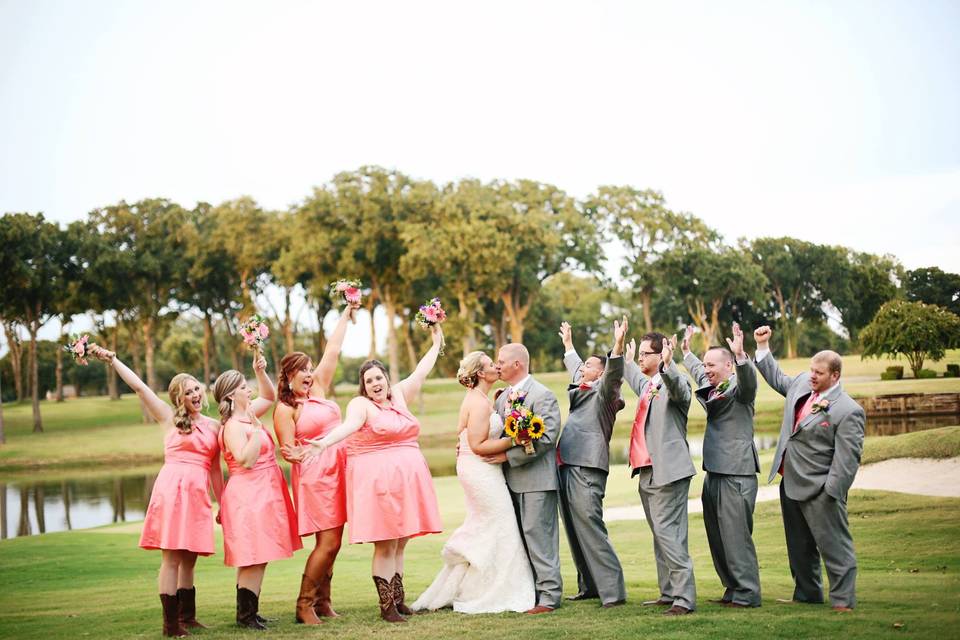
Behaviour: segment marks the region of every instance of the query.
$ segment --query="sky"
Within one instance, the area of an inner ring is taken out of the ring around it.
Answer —
[[[270,209],[296,204],[337,172],[373,163],[438,183],[468,177],[542,180],[583,198],[605,183],[662,190],[671,208],[694,213],[728,238],[786,235],[898,257],[907,268],[934,266],[960,273],[960,4],[954,1],[660,2],[244,2],[0,0],[0,212],[29,211],[66,223],[99,206],[161,195],[186,206],[250,195]],[[358,330],[345,351],[365,352],[365,334]]]

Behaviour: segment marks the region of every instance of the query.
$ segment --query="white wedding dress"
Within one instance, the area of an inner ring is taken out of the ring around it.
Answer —
[[[441,553],[444,565],[432,584],[411,606],[414,610],[433,610],[452,606],[454,611],[464,613],[496,613],[506,611],[523,612],[535,606],[535,593],[532,571],[521,538],[513,506],[500,465],[486,463],[470,449],[467,439],[467,430],[463,429],[460,434],[457,474],[465,495],[466,515],[464,522],[448,539]],[[497,437],[503,430],[502,418],[493,412],[490,422],[490,437]]]

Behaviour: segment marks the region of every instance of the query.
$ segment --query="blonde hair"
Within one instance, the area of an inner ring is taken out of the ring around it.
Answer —
[[[173,377],[168,386],[168,391],[171,402],[174,408],[173,424],[181,434],[187,435],[193,432],[192,421],[185,403],[185,396],[184,387],[190,380],[199,383],[194,376],[186,373],[179,373]],[[206,395],[204,391],[204,402],[206,402]]]
[[[222,425],[226,423],[232,415],[233,411],[233,406],[232,395],[240,385],[245,382],[245,378],[243,374],[236,370],[229,370],[222,373],[216,380],[213,387],[214,399],[218,405],[218,410]]]
[[[460,384],[468,388],[472,388],[476,387],[479,381],[479,376],[484,367],[483,358],[487,355],[482,351],[473,351],[465,356],[459,363],[459,368],[457,372],[457,379]]]

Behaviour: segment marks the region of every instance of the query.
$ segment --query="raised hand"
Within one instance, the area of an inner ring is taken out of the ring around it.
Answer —
[[[625,337],[628,329],[628,321],[626,316],[624,315],[619,323],[615,319],[613,328],[614,332],[615,343],[612,351],[613,355],[620,355],[623,353]]]
[[[661,354],[661,358],[664,368],[668,367],[671,363],[673,359],[673,354],[677,344],[677,339],[676,335],[672,335],[664,340]]]
[[[765,325],[758,328],[754,331],[754,338],[758,349],[767,348],[769,341],[772,336],[772,329],[768,326]]]
[[[695,327],[692,325],[687,325],[684,332],[684,336],[681,345],[681,350],[684,355],[690,354],[690,341],[695,332]]]
[[[738,323],[734,322],[732,326],[733,339],[727,338],[726,341],[732,353],[733,353],[737,360],[742,360],[745,358],[744,345],[744,334]]]
[[[560,329],[558,334],[566,351],[571,351],[574,347],[572,339],[572,328],[565,320],[560,324]]]
[[[90,343],[87,347],[88,352],[93,356],[99,360],[106,363],[110,363],[115,356],[115,353],[97,345],[94,343]]]
[[[624,355],[626,362],[632,362],[635,360],[636,352],[636,343],[635,339],[632,339],[627,343]]]
[[[265,358],[259,350],[260,349],[254,349],[254,356],[253,367],[256,372],[265,371],[267,366],[267,362]]]
[[[444,342],[442,329],[439,323],[430,326],[431,335],[434,345],[438,345],[442,346]]]

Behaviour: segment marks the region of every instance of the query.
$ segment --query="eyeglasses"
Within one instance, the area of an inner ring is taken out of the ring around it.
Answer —
[[[640,357],[645,357],[653,355],[661,355],[660,352],[651,352],[653,351],[648,352],[644,351],[640,351],[639,354]]]

